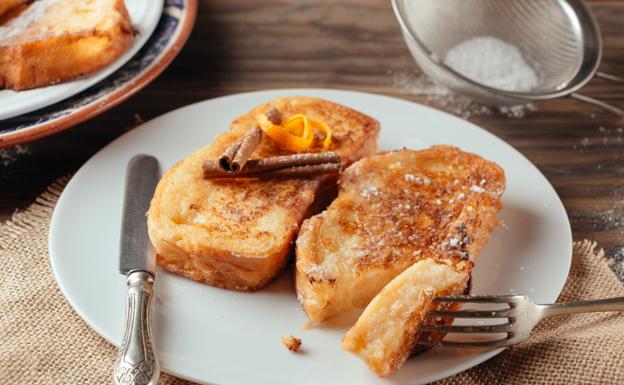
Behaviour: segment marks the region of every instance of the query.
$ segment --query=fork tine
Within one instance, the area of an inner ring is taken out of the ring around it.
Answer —
[[[456,311],[430,311],[426,313],[425,317],[441,317],[464,318],[500,318],[509,317],[511,313],[511,309],[493,310],[477,310],[464,309]]]
[[[459,326],[453,325],[453,326],[425,324],[421,326],[419,330],[423,332],[430,332],[453,333],[502,333],[509,332],[512,326],[509,322],[504,324],[494,325],[482,325],[476,326],[472,325],[468,326]]]
[[[421,340],[417,341],[417,345],[439,346],[443,347],[456,348],[477,348],[500,347],[504,347],[516,344],[506,337],[505,339],[482,341],[468,341],[464,342],[454,341],[431,341]]]
[[[435,297],[433,301],[436,302],[448,302],[471,303],[514,303],[521,296],[515,295],[460,295],[456,296],[443,296]]]

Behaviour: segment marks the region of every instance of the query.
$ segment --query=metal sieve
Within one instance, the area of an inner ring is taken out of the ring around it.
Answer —
[[[511,105],[568,96],[596,105],[624,116],[624,110],[576,92],[595,76],[624,84],[624,79],[596,71],[602,57],[602,41],[598,25],[585,3],[580,0],[392,0],[393,8],[410,52],[423,71],[435,81],[450,89],[483,103],[497,105]],[[452,69],[443,62],[448,50],[466,40],[478,36],[493,36],[516,46],[522,53],[525,61],[538,72],[539,85],[530,92],[508,91],[490,87],[475,81]]]

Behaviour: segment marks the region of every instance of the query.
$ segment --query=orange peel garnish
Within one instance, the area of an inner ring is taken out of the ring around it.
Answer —
[[[332,141],[332,131],[325,123],[319,120],[311,118],[303,114],[296,114],[292,116],[280,125],[275,124],[270,121],[264,113],[257,116],[258,124],[265,134],[282,146],[287,149],[294,152],[300,152],[311,148],[314,144],[314,131],[321,131],[325,133],[325,138],[322,145],[324,150],[329,149]]]

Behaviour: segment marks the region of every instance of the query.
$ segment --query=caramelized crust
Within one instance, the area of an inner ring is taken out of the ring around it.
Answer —
[[[355,163],[341,175],[339,196],[326,211],[305,221],[297,240],[296,287],[299,300],[311,321],[316,323],[363,309],[379,291],[395,277],[410,266],[427,256],[455,265],[465,261],[474,261],[497,224],[496,216],[501,207],[501,197],[505,184],[504,172],[499,166],[480,157],[449,146],[436,146],[422,151],[401,150],[372,156]]]
[[[212,143],[195,152],[168,171],[158,185],[149,211],[148,222],[149,234],[158,254],[157,263],[166,270],[219,287],[243,291],[256,290],[268,284],[286,264],[292,243],[304,218],[318,211],[317,205],[335,190],[336,178],[328,175],[309,178],[271,179],[254,179],[248,178],[207,180],[203,178],[202,165],[204,160],[215,159],[232,143],[239,139],[256,124],[255,116],[273,107],[279,109],[285,118],[297,113],[302,113],[323,121],[332,127],[334,138],[330,150],[340,154],[344,164],[348,165],[358,159],[375,151],[379,125],[375,120],[341,105],[314,98],[297,97],[275,100],[259,107],[233,121],[231,130],[218,136]],[[250,158],[256,158],[289,153],[264,135],[262,141]]]
[[[125,52],[131,44],[133,35],[130,19],[123,0],[88,0],[84,1],[64,0],[39,0],[27,6],[11,12],[1,19],[0,32],[0,88],[8,88],[20,90],[54,84],[96,71],[110,64]]]

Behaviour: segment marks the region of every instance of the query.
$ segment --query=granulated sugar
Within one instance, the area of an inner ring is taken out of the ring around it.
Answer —
[[[528,65],[517,47],[498,38],[487,36],[481,36],[466,40],[450,49],[446,54],[444,61],[446,65],[465,76],[479,83],[495,88],[507,91],[528,92],[534,89],[538,84],[538,77],[534,69]]]
[[[476,81],[492,87],[510,91],[529,91],[537,87],[539,79],[536,71],[527,64],[518,48],[498,38],[483,36],[473,38],[465,41],[452,48],[448,51],[444,60],[445,64],[466,76]],[[393,85],[411,95],[424,96],[426,102],[433,104],[437,107],[466,119],[478,115],[488,115],[498,112],[508,117],[517,118],[523,118],[526,111],[536,111],[535,104],[491,107],[480,104],[464,96],[456,94],[444,87],[433,82],[422,73],[406,71],[388,71],[393,77]]]
[[[464,96],[456,94],[444,87],[435,83],[425,75],[420,72],[414,71],[395,71],[389,70],[387,74],[392,75],[393,86],[410,95],[425,97],[425,102],[453,114],[461,117],[467,119],[473,116],[488,115],[499,113],[511,118],[522,118],[527,111],[536,111],[535,104],[529,104],[513,106],[508,106],[492,107],[479,104]]]
[[[610,260],[612,268],[618,277],[619,279],[624,281],[624,247],[620,248],[621,249],[616,250]]]

